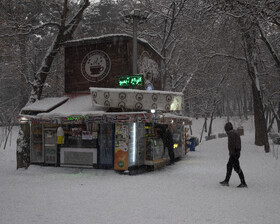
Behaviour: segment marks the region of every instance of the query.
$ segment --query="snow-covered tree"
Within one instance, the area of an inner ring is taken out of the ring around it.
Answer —
[[[21,43],[19,44],[21,64],[25,66],[27,53],[26,46],[25,37],[33,38],[33,44],[36,45],[36,38],[43,39],[49,39],[49,46],[46,46],[43,52],[44,56],[34,57],[38,60],[31,61],[32,69],[26,69],[24,66],[19,72],[26,81],[31,87],[31,92],[29,97],[28,104],[32,103],[41,98],[48,76],[52,74],[51,71],[52,66],[64,42],[73,38],[73,35],[80,22],[83,18],[83,14],[90,4],[90,0],[81,0],[76,2],[72,2],[69,0],[59,1],[55,0],[47,1],[25,0],[27,1],[21,1],[19,5],[17,1],[6,2],[10,7],[8,11],[2,12],[5,17],[5,22],[10,25],[5,27],[5,34],[0,35],[2,38],[11,37],[20,37]],[[24,159],[25,157],[27,147],[20,147],[25,145],[23,141],[27,141],[28,135],[19,135],[18,144],[18,158]],[[19,14],[21,9],[22,14]],[[5,2],[1,2],[3,5]],[[29,9],[28,6],[32,6]]]
[[[262,85],[261,80],[263,75],[262,71],[263,67],[261,54],[259,50],[260,44],[260,39],[262,28],[260,24],[267,23],[279,24],[279,1],[264,1],[260,0],[248,1],[217,1],[207,1],[207,6],[206,11],[214,11],[215,14],[221,15],[225,18],[229,18],[238,24],[241,37],[242,35],[242,40],[246,62],[248,75],[251,81],[252,87],[254,107],[255,127],[256,128],[255,135],[255,145],[264,145],[266,152],[269,152],[269,146],[267,134],[267,130],[264,111],[264,105],[263,96],[265,91]],[[275,65],[278,66],[278,60],[275,56],[275,51],[270,44],[266,43],[269,48],[271,47],[270,51],[275,61]],[[261,37],[265,40],[264,36]]]

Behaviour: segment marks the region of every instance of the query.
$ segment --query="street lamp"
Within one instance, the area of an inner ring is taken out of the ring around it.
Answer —
[[[131,11],[127,10],[124,10],[121,12],[120,13],[125,23],[129,24],[133,24],[133,75],[136,75],[137,73],[137,25],[142,23],[147,20],[149,16],[149,12],[147,11],[142,12],[142,11],[138,9],[135,9]]]

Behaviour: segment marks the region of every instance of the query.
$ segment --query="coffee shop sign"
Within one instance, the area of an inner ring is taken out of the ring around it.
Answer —
[[[109,74],[111,67],[111,62],[109,57],[104,51],[98,50],[94,50],[87,54],[84,58],[81,65],[81,71],[84,78],[91,82],[98,82],[102,80]]]

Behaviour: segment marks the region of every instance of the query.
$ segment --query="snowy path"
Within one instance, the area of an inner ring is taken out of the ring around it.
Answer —
[[[11,146],[4,151],[0,149],[0,224],[7,224],[64,224],[68,223],[91,224],[111,223],[118,224],[143,224],[162,223],[181,224],[185,223],[200,224],[208,223],[223,224],[278,224],[280,219],[280,161],[273,158],[272,153],[266,154],[261,147],[254,146],[252,133],[245,129],[245,134],[242,138],[243,148],[240,162],[248,184],[249,189],[237,189],[236,187],[239,183],[238,177],[234,171],[229,187],[219,186],[219,182],[224,178],[226,162],[228,158],[226,146],[227,138],[204,141],[197,147],[195,152],[190,152],[188,156],[174,165],[157,171],[135,176],[120,175],[110,170],[79,169],[30,166],[28,170],[16,170],[15,153],[15,139]]]

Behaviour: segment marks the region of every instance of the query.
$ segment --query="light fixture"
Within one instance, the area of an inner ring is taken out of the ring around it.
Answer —
[[[24,124],[28,123],[29,119],[26,117],[20,117],[19,122],[21,123],[19,124]]]
[[[130,152],[131,156],[131,163],[134,164],[136,163],[136,158],[137,146],[137,142],[136,123],[132,123],[132,135]]]
[[[143,16],[144,19],[147,19],[149,16],[150,15],[148,11],[144,11]]]
[[[138,9],[134,9],[133,12],[134,15],[136,16],[140,16],[140,10]]]
[[[143,12],[139,9],[135,9],[131,11],[128,10],[124,10],[120,13],[123,18],[124,22],[127,23],[133,24],[133,65],[133,75],[136,75],[137,73],[137,26],[145,21],[146,21],[149,16],[149,12],[147,11]]]
[[[151,113],[155,113],[155,109],[151,109]]]
[[[130,15],[131,14],[129,10],[123,10],[122,13],[124,17],[125,15],[125,17]]]

